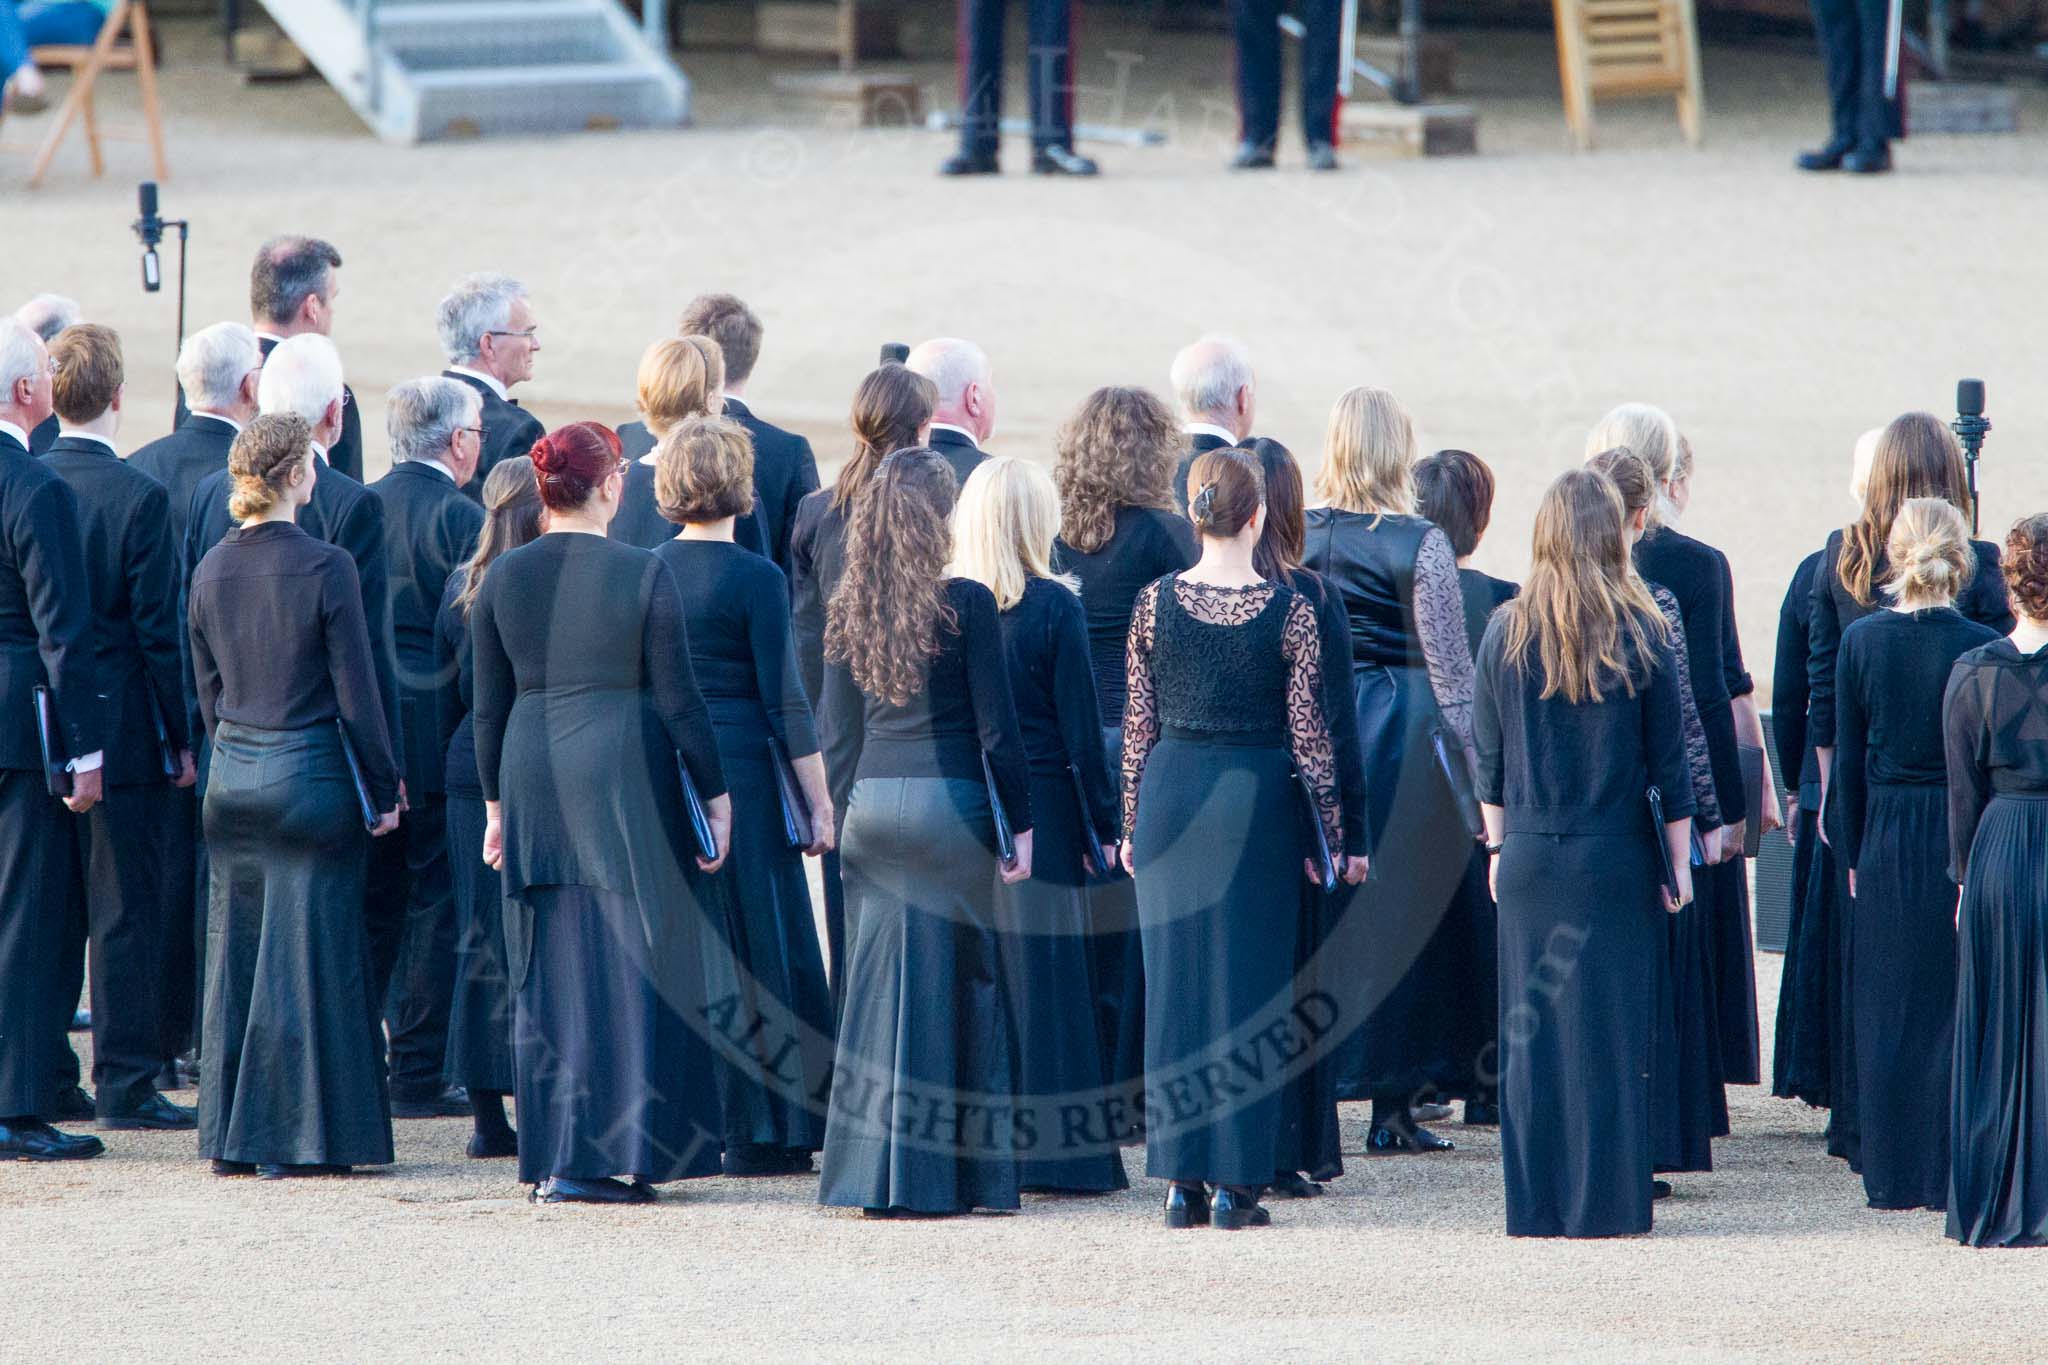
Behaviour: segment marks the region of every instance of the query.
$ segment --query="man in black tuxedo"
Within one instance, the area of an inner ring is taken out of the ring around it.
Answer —
[[[1282,89],[1281,64],[1280,0],[1230,0],[1236,43],[1236,71],[1240,121],[1240,144],[1230,164],[1232,169],[1268,169],[1274,166]],[[1301,0],[1299,17],[1304,29],[1300,52],[1302,126],[1309,168],[1320,172],[1339,169],[1334,147],[1342,37],[1341,0]]]
[[[101,724],[91,640],[91,604],[75,497],[57,474],[28,453],[28,434],[52,414],[51,359],[36,333],[9,317],[0,321],[0,1160],[56,1160],[92,1157],[104,1150],[98,1137],[62,1133],[36,1117],[46,1102],[50,1059],[62,1040],[53,1002],[64,926],[65,807],[80,815],[96,804],[103,790]],[[48,793],[35,692],[46,687],[54,710],[55,740],[68,754],[72,794],[61,803]]]
[[[756,417],[743,395],[758,358],[764,328],[759,318],[738,298],[729,294],[705,294],[692,300],[682,314],[678,334],[707,336],[719,346],[725,369],[723,412],[748,430],[754,444],[755,509],[735,525],[735,541],[743,545],[756,544],[789,575],[791,570],[790,539],[798,503],[820,485],[816,462],[807,439]]]
[[[34,297],[16,311],[14,318],[32,331],[48,346],[63,329],[81,322],[81,307],[76,301],[61,295],[45,293]],[[45,453],[58,436],[58,418],[53,414],[30,431],[29,452],[39,457]]]
[[[540,349],[533,310],[523,285],[503,274],[479,273],[464,277],[439,304],[437,326],[448,367],[443,374],[473,387],[482,401],[483,450],[472,476],[464,481],[463,491],[480,506],[483,478],[501,461],[526,454],[545,432],[543,425],[508,396],[510,388],[532,378],[535,357]]]
[[[1034,174],[1092,176],[1099,170],[1094,161],[1073,152],[1073,88],[1071,40],[1073,0],[1027,0],[1029,99]],[[962,0],[957,55],[960,70],[962,132],[959,152],[940,166],[945,176],[997,173],[1002,101],[1003,52],[1008,0]]]
[[[1189,447],[1176,468],[1172,491],[1180,511],[1187,511],[1187,479],[1194,460],[1209,450],[1240,445],[1251,438],[1256,402],[1255,378],[1248,354],[1237,342],[1211,335],[1185,347],[1176,354],[1169,375]]]
[[[404,879],[404,925],[388,1002],[391,1110],[395,1117],[430,1117],[443,1113],[445,1051],[454,986],[456,921],[447,844],[444,769],[438,721],[443,692],[455,684],[439,667],[435,622],[448,577],[472,555],[486,515],[462,490],[473,476],[485,438],[481,399],[470,385],[445,376],[411,381],[391,391],[386,408],[393,468],[369,490],[384,505],[391,641],[396,665],[409,807],[397,834],[383,841],[399,846]]]
[[[160,1096],[156,1080],[164,1059],[158,998],[173,903],[186,900],[165,876],[162,841],[170,831],[165,811],[171,791],[195,783],[180,681],[178,581],[164,487],[120,459],[113,442],[120,423],[124,378],[120,340],[109,327],[82,323],[66,329],[52,346],[54,405],[63,429],[44,461],[71,488],[79,508],[105,750],[102,801],[71,821],[76,853],[69,871],[73,922],[60,972],[57,1022],[68,1021],[91,944],[94,1093],[99,1126],[108,1129],[189,1129],[197,1126],[195,1113]]]
[[[1800,154],[1795,164],[1804,171],[1840,170],[1862,174],[1883,173],[1892,169],[1889,141],[1902,135],[1902,111],[1896,88],[1889,95],[1884,87],[1887,64],[1897,60],[1900,30],[1892,26],[1894,0],[1813,0],[1812,6],[1830,101],[1831,137],[1821,148]]]
[[[926,340],[913,348],[905,362],[907,368],[930,379],[939,390],[930,430],[929,446],[947,459],[961,486],[985,457],[982,446],[993,433],[996,417],[996,395],[990,364],[983,350],[971,342],[951,337]]]

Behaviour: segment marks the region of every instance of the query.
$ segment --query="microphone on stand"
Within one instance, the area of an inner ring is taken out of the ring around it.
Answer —
[[[158,215],[158,187],[156,182],[144,181],[138,186],[138,203],[140,215],[132,226],[142,244],[143,249],[141,262],[143,285],[146,292],[159,292],[162,282],[157,248],[162,239],[165,226],[164,220]]]
[[[879,356],[879,364],[901,364],[907,362],[910,352],[910,347],[904,343],[882,343]]]
[[[1985,386],[1983,380],[1966,378],[1958,382],[1956,400],[1958,416],[1951,428],[1958,438],[1964,453],[1971,506],[1971,529],[1974,536],[1978,529],[1977,465],[1985,436],[1991,429],[1991,423],[1985,416]]]

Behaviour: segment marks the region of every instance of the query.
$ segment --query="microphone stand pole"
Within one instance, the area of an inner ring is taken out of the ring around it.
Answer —
[[[1951,426],[1961,444],[1965,460],[1968,491],[1971,503],[1971,532],[1974,538],[1979,529],[1977,468],[1984,438],[1991,428],[1991,422],[1980,414],[1960,415]]]

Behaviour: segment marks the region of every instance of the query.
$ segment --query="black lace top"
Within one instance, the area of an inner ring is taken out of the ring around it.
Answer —
[[[1648,589],[1670,628],[1678,675],[1685,758],[1697,807],[1695,814],[1696,827],[1704,831],[1718,828],[1724,823],[1715,790],[1710,751],[1699,709],[1692,690],[1691,673],[1681,607],[1674,596],[1662,586],[1651,584]]]
[[[1164,727],[1221,733],[1283,732],[1297,767],[1312,787],[1331,848],[1341,847],[1341,820],[1333,749],[1322,705],[1322,661],[1316,612],[1308,599],[1286,587],[1266,582],[1236,589],[1188,581],[1175,574],[1153,582],[1140,592],[1134,607],[1128,644],[1123,755],[1123,813],[1126,838],[1135,827],[1139,787],[1145,764]]]

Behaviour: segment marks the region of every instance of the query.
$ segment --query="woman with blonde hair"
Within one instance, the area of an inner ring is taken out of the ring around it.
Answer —
[[[1953,610],[1954,598],[1975,567],[1962,514],[1943,498],[1914,498],[1900,505],[1885,546],[1887,608],[1856,621],[1844,632],[1837,660],[1837,746],[1832,772],[1841,834],[1835,842],[1850,897],[1851,1013],[1861,1136],[1861,1169],[1869,1204],[1878,1209],[1944,1208],[1949,1182],[1948,1116],[1942,1100],[1949,1094],[1956,1011],[1956,881],[1948,867],[1949,841],[1942,701],[1955,660],[1999,635]]]
[[[998,888],[997,908],[1003,973],[1017,1036],[1016,1094],[1019,1111],[1034,1114],[1040,1132],[1057,1133],[1060,1102],[1103,1092],[1107,1074],[1096,1020],[1087,889],[1091,874],[1114,866],[1117,815],[1115,792],[1105,754],[1080,601],[1071,578],[1054,575],[1050,563],[1061,510],[1051,477],[1034,463],[1001,456],[986,459],[970,474],[954,512],[954,573],[989,587],[999,611],[1004,653],[1030,777],[1033,836],[1032,877]],[[1114,1134],[1095,1130],[1076,1140],[1043,1143],[1052,1156],[1023,1156],[1019,1178],[1024,1189],[1092,1193],[1128,1187]]]
[[[1679,679],[1665,618],[1630,565],[1623,504],[1613,481],[1593,470],[1573,470],[1552,483],[1537,511],[1531,570],[1520,594],[1496,613],[1481,646],[1475,708],[1478,780],[1499,906],[1501,1136],[1509,1236],[1595,1237],[1637,1234],[1651,1229],[1655,1146],[1651,1077],[1657,1022],[1652,989],[1666,945],[1664,918],[1690,899],[1688,852],[1693,801],[1683,736]]]
[[[610,538],[651,550],[674,536],[674,526],[661,515],[655,493],[655,446],[665,436],[690,417],[717,416],[723,408],[724,365],[722,352],[715,341],[705,336],[680,336],[656,341],[644,352],[636,375],[636,403],[643,421],[625,423],[616,430],[624,457],[630,461],[619,509],[609,532]],[[749,521],[745,527],[752,539],[739,538],[743,547],[763,553],[758,534]]]
[[[1367,776],[1373,879],[1350,893],[1343,913],[1370,916],[1373,959],[1350,964],[1343,978],[1360,984],[1349,1017],[1365,1019],[1335,1051],[1338,1097],[1375,1101],[1368,1146],[1375,1152],[1448,1150],[1453,1144],[1416,1124],[1410,1099],[1418,1094],[1484,1100],[1488,1005],[1484,886],[1470,860],[1449,851],[1479,838],[1469,783],[1472,668],[1456,554],[1444,532],[1415,513],[1412,477],[1417,450],[1411,420],[1390,393],[1361,386],[1342,395],[1332,409],[1316,491],[1326,502],[1305,512],[1305,564],[1341,599],[1350,622],[1355,709]]]
[[[1170,408],[1147,389],[1115,386],[1094,390],[1057,433],[1054,478],[1060,500],[1060,534],[1054,549],[1054,565],[1078,580],[1107,758],[1112,772],[1119,768],[1125,696],[1126,652],[1133,605],[1140,590],[1163,575],[1190,567],[1197,558],[1196,536],[1174,501],[1173,482],[1186,440]],[[1089,891],[1099,1022],[1112,1083],[1122,1086],[1138,1081],[1143,1071],[1144,980],[1135,891],[1127,877],[1097,879]]]

